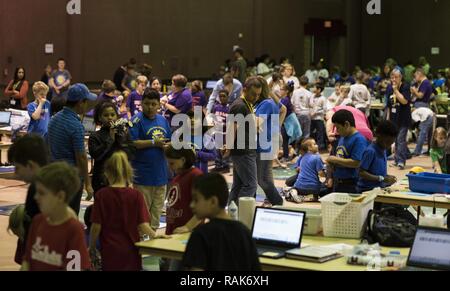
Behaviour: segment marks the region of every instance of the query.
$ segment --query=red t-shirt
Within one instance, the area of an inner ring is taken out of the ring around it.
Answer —
[[[176,176],[173,180],[170,186],[167,196],[167,201],[166,234],[171,235],[176,228],[183,226],[194,216],[190,208],[190,204],[192,199],[192,183],[194,178],[203,174],[202,171],[196,168],[194,168],[183,174]]]
[[[92,210],[91,219],[92,223],[101,224],[100,243],[101,247],[102,267],[103,271],[140,271],[142,268],[142,261],[138,249],[135,247],[135,243],[140,241],[140,236],[138,230],[138,226],[143,223],[149,223],[150,219],[143,195],[139,191],[129,188],[116,188],[106,187],[96,193],[94,205]]]
[[[30,271],[47,271],[88,270],[91,268],[91,264],[85,240],[83,229],[79,221],[74,218],[69,219],[68,221],[60,225],[55,226],[51,225],[47,222],[47,217],[41,214],[34,217],[27,240],[27,244],[24,257],[24,261],[28,262],[30,266]]]

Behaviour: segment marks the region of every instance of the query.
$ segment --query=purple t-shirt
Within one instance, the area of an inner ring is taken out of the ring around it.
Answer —
[[[228,104],[224,105],[217,103],[213,108],[212,112],[215,116],[214,120],[215,122],[215,127],[216,131],[223,133],[226,133],[226,120],[229,113],[229,106]]]
[[[181,112],[178,114],[185,114],[189,112],[192,108],[192,95],[190,90],[188,89],[183,89],[185,90],[175,93],[173,93],[172,96],[173,98],[167,103],[174,106]],[[165,114],[166,119],[171,123],[172,117],[176,114],[168,110],[167,110]]]
[[[112,96],[114,97],[107,96],[103,91],[98,97],[97,99],[98,103],[107,102],[117,103],[116,102],[116,98],[118,97]]]
[[[291,102],[291,98],[288,96],[285,97],[280,100],[280,103],[284,105],[287,109],[287,112],[286,117],[290,116],[292,114],[293,110],[293,106]]]
[[[433,88],[431,82],[427,79],[423,81],[419,88],[419,92],[423,93],[424,95],[422,99],[417,99],[416,102],[430,103],[431,96],[433,92]]]
[[[142,95],[140,95],[137,91],[133,91],[129,96],[127,102],[127,108],[129,108],[131,115],[134,116],[138,114],[140,112],[142,112]]]
[[[207,99],[204,92],[202,91],[198,91],[200,92],[192,93],[192,107],[194,107],[199,106],[203,108],[207,106]]]

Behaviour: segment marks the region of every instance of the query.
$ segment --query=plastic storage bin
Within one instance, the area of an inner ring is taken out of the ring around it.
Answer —
[[[322,205],[323,227],[324,236],[329,237],[357,239],[361,239],[363,232],[363,227],[367,218],[369,211],[373,209],[374,205],[375,195],[365,201],[361,202],[354,202],[353,199],[361,196],[359,195],[353,195],[341,193],[332,193],[320,199]]]
[[[322,223],[322,218],[321,209],[304,208],[298,207],[299,208],[290,207],[285,207],[279,206],[274,208],[293,210],[291,211],[302,211],[306,213],[306,217],[304,225],[303,234],[303,235],[307,235],[314,236],[319,235],[322,231],[323,230]]]
[[[409,180],[409,186],[410,190],[414,192],[435,194],[433,193],[445,193],[450,194],[450,175],[444,174],[425,173],[421,173],[416,175],[407,175]]]

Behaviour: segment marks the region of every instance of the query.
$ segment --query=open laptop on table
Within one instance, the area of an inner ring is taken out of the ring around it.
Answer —
[[[0,111],[0,128],[6,127],[10,126],[11,122],[11,118],[12,112],[6,111]]]
[[[300,248],[306,214],[305,212],[282,209],[274,209],[257,207],[255,213],[252,230],[252,237],[256,245],[258,252],[258,256],[276,259],[284,257],[287,251],[296,248]]]
[[[85,130],[85,135],[89,135],[92,133],[96,132],[96,125],[93,117],[84,117],[82,122]]]
[[[408,259],[406,268],[402,269],[402,271],[426,271],[441,270],[450,271],[450,230],[424,227],[418,227],[416,233],[412,248],[411,248]]]

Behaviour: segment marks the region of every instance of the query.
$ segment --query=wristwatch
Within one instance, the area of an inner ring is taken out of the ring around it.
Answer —
[[[379,176],[379,182],[384,182],[385,181],[385,177],[383,176]]]

